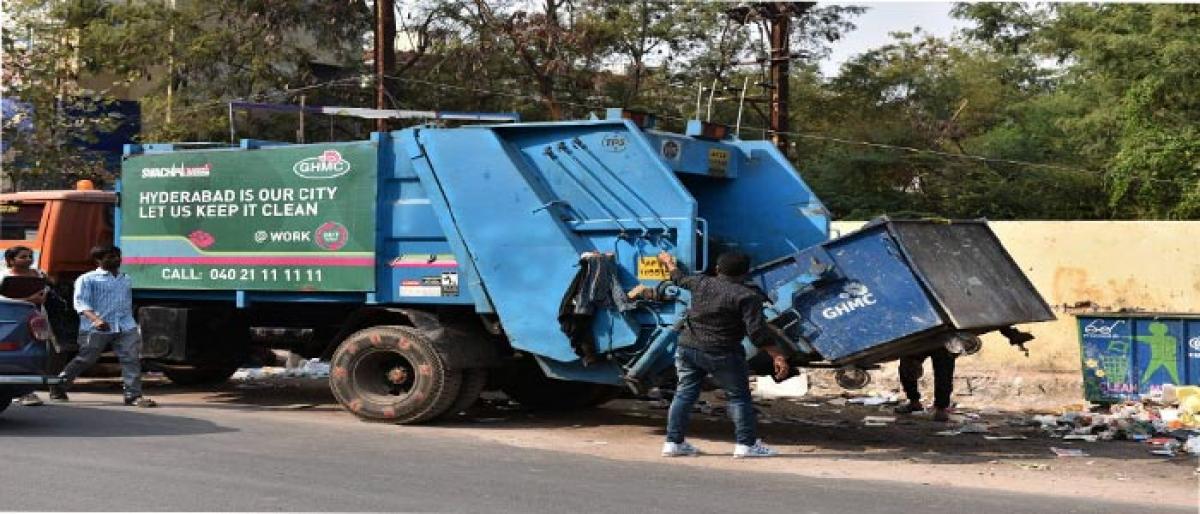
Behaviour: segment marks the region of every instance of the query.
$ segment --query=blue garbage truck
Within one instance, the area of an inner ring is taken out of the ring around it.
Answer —
[[[793,365],[836,368],[842,385],[859,388],[877,363],[947,344],[968,352],[979,334],[1054,316],[984,222],[911,222],[882,219],[852,234],[830,240],[830,214],[787,159],[769,142],[740,140],[724,126],[692,120],[683,134],[656,130],[651,116],[614,109],[600,119],[537,123],[515,122],[448,127],[434,123],[374,134],[366,141],[301,144],[242,139],[241,144],[139,144],[126,147],[113,232],[134,282],[145,355],[178,383],[194,384],[227,380],[256,344],[269,344],[330,361],[330,388],[344,407],[366,420],[419,423],[462,411],[487,388],[498,388],[530,408],[569,408],[600,404],[625,390],[642,391],[672,382],[676,324],[686,311],[689,295],[674,284],[655,256],[665,250],[692,273],[710,272],[721,251],[743,251],[757,264],[748,280],[764,292],[764,313]],[[751,364],[766,373],[770,362],[750,349]]]

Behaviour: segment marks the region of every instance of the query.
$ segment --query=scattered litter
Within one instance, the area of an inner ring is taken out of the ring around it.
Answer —
[[[1161,456],[1171,457],[1175,457],[1177,455],[1174,451],[1166,449],[1157,449],[1149,451],[1151,454]]]
[[[896,417],[892,416],[864,416],[863,421],[869,426],[882,426],[890,424],[896,422]]]
[[[783,419],[788,422],[812,426],[832,428],[842,426],[843,422],[839,421],[823,420],[810,420],[789,416],[785,416]]]
[[[610,444],[606,441],[594,440],[592,441],[587,441],[591,444],[596,445],[606,445]]]
[[[1028,437],[1021,435],[984,435],[984,440],[1026,440]]]
[[[303,403],[301,404],[295,404],[287,405],[282,407],[283,409],[292,410],[300,410],[313,408],[317,407],[317,404],[307,403]]]
[[[899,403],[899,398],[893,394],[887,395],[877,395],[858,397],[848,399],[845,403],[854,404],[860,404],[866,406],[874,406],[889,405]]]
[[[951,437],[960,435],[962,432],[959,430],[945,430],[934,433],[935,436],[946,437]]]
[[[821,405],[817,403],[801,403],[800,405],[807,407],[812,407],[816,408],[817,407],[821,407]]]
[[[472,421],[479,423],[492,423],[503,422],[508,420],[508,418],[493,417],[491,418],[476,418]]]
[[[958,431],[962,433],[973,434],[980,434],[985,433],[989,431],[989,427],[986,425],[978,423],[968,423],[961,426]]]
[[[1050,449],[1057,457],[1087,457],[1089,455],[1081,449],[1073,448],[1063,448],[1051,447]]]
[[[1048,464],[1038,463],[1018,463],[1017,465],[1023,469],[1032,470],[1050,470],[1051,468]]]
[[[290,368],[273,366],[267,366],[255,368],[240,368],[231,375],[231,380],[238,382],[251,382],[282,378],[295,378],[318,379],[328,378],[330,371],[330,365],[316,357],[312,359],[299,361],[298,365]]]
[[[839,406],[843,406],[847,404],[847,400],[844,398],[835,398],[826,402],[830,405]]]
[[[1082,440],[1088,442],[1096,442],[1099,438],[1099,436],[1095,435],[1073,434],[1069,434],[1062,437],[1062,439],[1067,440]]]

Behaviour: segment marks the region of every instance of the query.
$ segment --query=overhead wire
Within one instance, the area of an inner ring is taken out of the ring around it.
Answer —
[[[826,135],[789,131],[775,131],[768,128],[747,126],[743,128],[752,131],[762,131],[767,134],[778,134],[813,140],[817,140],[849,145],[853,145],[907,152],[933,155],[949,158],[1043,168],[1097,175],[1101,172],[1082,168],[1053,164],[949,152],[899,145],[849,139]],[[537,101],[543,100],[537,96],[517,93],[498,92],[474,87],[462,86],[406,77],[386,76],[395,80],[432,86]],[[603,106],[586,104],[564,100],[555,100],[559,104],[591,110],[606,108]],[[661,118],[687,123],[688,118],[659,114]]]

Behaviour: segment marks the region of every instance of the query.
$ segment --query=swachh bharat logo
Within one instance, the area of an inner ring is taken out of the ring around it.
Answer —
[[[337,150],[326,150],[319,156],[302,159],[294,164],[293,170],[296,175],[308,179],[331,179],[348,173],[351,169],[350,161],[345,160]]]

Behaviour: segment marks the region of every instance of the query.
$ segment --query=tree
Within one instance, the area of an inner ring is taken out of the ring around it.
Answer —
[[[87,49],[84,43],[87,13],[102,8],[97,2],[81,2],[68,4],[46,0],[16,0],[5,4],[6,15],[3,39],[3,79],[0,88],[3,98],[2,132],[4,142],[3,169],[9,183],[5,185],[16,189],[66,187],[74,180],[84,178],[106,180],[109,176],[102,156],[85,151],[86,146],[97,141],[98,134],[113,129],[122,119],[108,108],[112,100],[105,92],[81,88],[76,81],[86,64]]]

